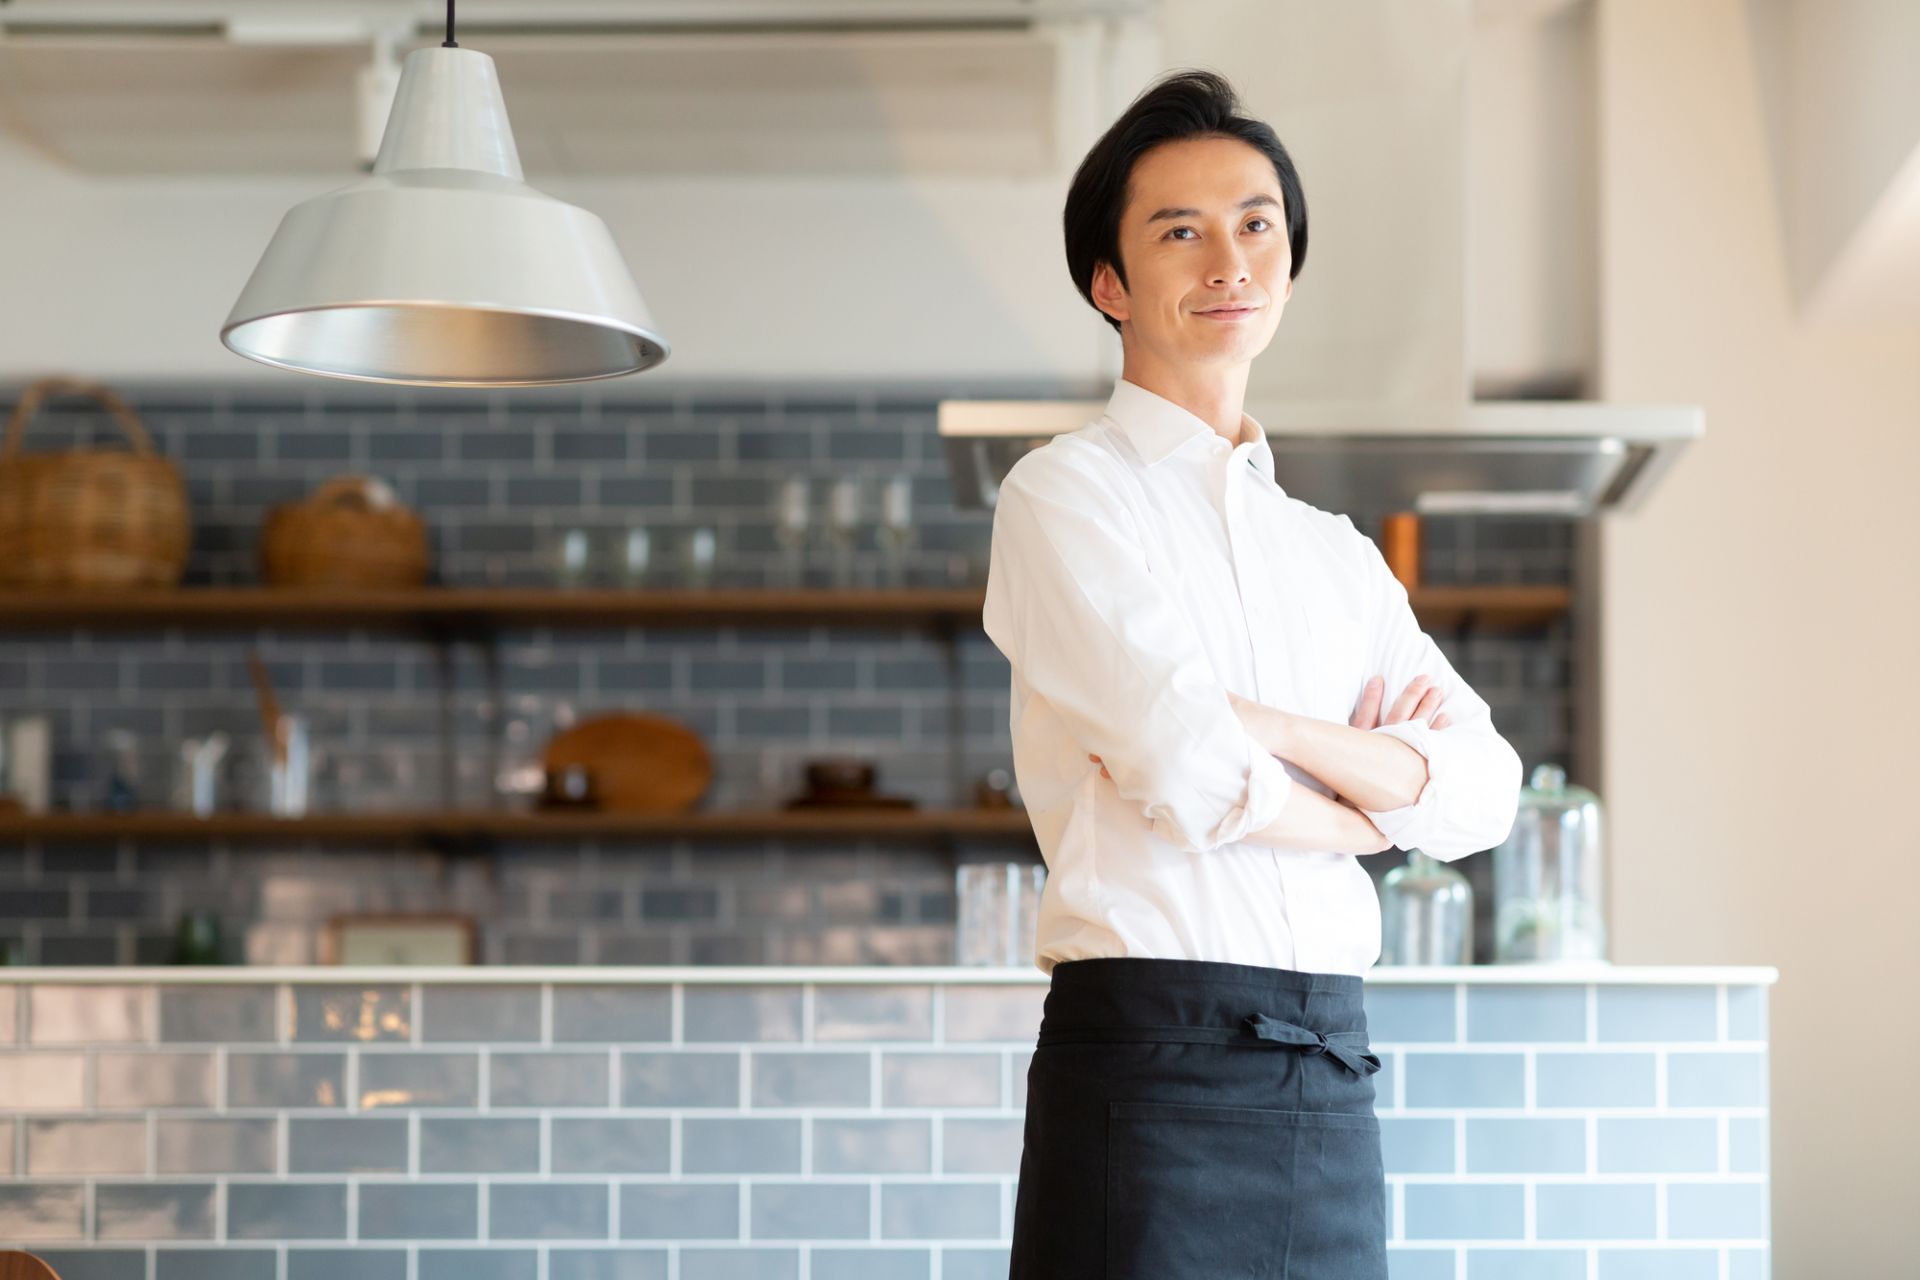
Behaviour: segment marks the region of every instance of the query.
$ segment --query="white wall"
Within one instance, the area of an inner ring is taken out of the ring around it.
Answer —
[[[1920,756],[1904,707],[1920,619],[1920,587],[1909,521],[1920,463],[1920,332],[1823,332],[1796,319],[1743,9],[1738,0],[1600,0],[1603,393],[1610,398],[1703,403],[1708,427],[1645,511],[1604,528],[1603,713],[1616,961],[1766,963],[1782,970],[1773,1005],[1774,1276],[1911,1276],[1920,1253],[1920,1096],[1911,1086],[1920,1057],[1920,1001],[1909,986],[1920,958],[1912,885],[1920,871],[1920,843],[1905,815]]]
[[[1920,279],[1910,260],[1920,242],[1920,204],[1911,188],[1920,158],[1920,78],[1912,73],[1920,51],[1920,7],[1907,0],[1745,0],[1759,91],[1769,133],[1772,173],[1783,213],[1789,277],[1802,304],[1832,315],[1913,323],[1920,315],[1914,287]],[[1891,270],[1887,254],[1903,252],[1910,258],[1901,270]],[[1896,225],[1876,229],[1876,222],[1888,216]]]
[[[1062,265],[1057,210],[1065,186],[1023,182],[742,180],[564,183],[528,175],[547,192],[591,209],[606,220],[674,348],[670,369],[677,377],[960,374],[1061,375],[1096,368],[1106,331],[1074,291]],[[0,280],[0,378],[65,368],[106,379],[151,376],[250,379],[291,377],[228,353],[217,331],[282,214],[292,203],[345,181],[98,178],[74,172],[0,133],[0,183],[5,189]]]

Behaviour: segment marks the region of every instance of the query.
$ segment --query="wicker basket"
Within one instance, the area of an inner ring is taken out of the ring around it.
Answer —
[[[158,454],[142,421],[122,397],[102,385],[72,378],[45,378],[28,385],[12,412],[0,452],[0,583],[41,587],[103,588],[177,585],[186,566],[191,530],[186,487],[174,463]],[[76,448],[52,453],[22,454],[18,450],[26,428],[45,400],[56,395],[82,395],[105,406],[133,445],[131,450]]]
[[[424,583],[429,561],[427,533],[419,517],[398,503],[387,484],[369,477],[348,474],[328,481],[301,503],[276,505],[266,518],[261,539],[261,570],[265,583],[278,587],[409,588]]]

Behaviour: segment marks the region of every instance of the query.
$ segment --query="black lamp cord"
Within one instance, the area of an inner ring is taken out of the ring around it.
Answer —
[[[451,48],[458,47],[454,37],[455,17],[455,0],[448,0],[447,9],[446,34],[442,47]]]

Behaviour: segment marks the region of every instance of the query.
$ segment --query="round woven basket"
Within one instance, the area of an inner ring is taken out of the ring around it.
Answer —
[[[177,585],[186,567],[191,528],[186,488],[176,466],[156,451],[145,425],[125,400],[102,384],[56,376],[28,385],[10,415],[0,453],[0,583],[41,587],[93,588]],[[133,451],[87,448],[31,454],[19,452],[26,427],[48,398],[66,395],[86,397],[104,406],[130,441]]]
[[[267,516],[260,541],[262,580],[275,587],[403,588],[420,586],[426,578],[429,560],[427,533],[422,519],[396,501],[389,486],[369,476],[345,475],[329,480],[302,502],[275,506]]]

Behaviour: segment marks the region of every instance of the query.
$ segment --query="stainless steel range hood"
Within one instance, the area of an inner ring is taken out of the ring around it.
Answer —
[[[1606,510],[1633,511],[1655,487],[1687,442],[1703,434],[1704,413],[1697,406],[1633,406],[1571,401],[1469,402],[1438,430],[1388,431],[1338,425],[1333,419],[1346,415],[1250,404],[1247,412],[1269,429],[1277,481],[1288,494],[1330,512],[1413,510],[1425,515],[1545,515],[1585,518]],[[955,506],[966,508],[992,507],[1000,481],[1021,455],[1060,433],[1074,431],[1099,418],[1104,400],[948,401],[938,406],[938,430],[947,456]],[[1324,430],[1273,430],[1275,424],[1303,418],[1320,422]]]

